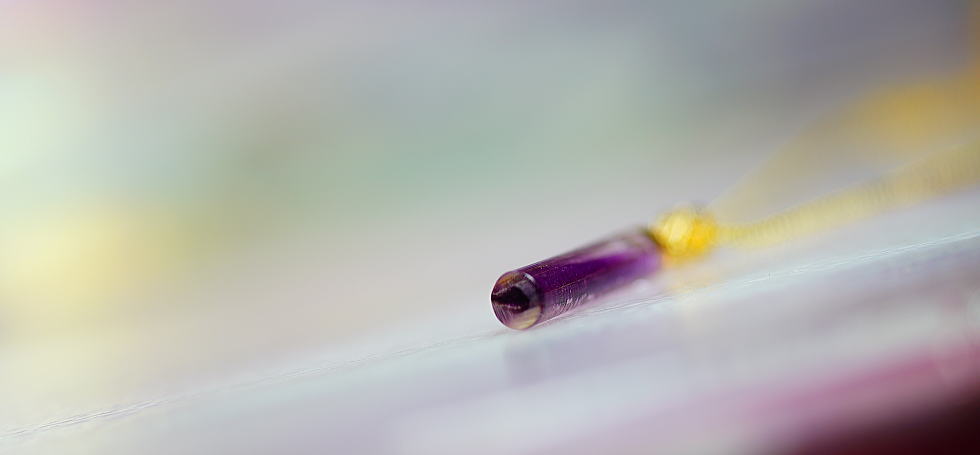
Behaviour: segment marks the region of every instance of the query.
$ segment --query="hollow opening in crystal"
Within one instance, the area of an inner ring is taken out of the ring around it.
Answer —
[[[491,295],[491,301],[495,314],[502,323],[511,328],[518,329],[525,329],[537,322],[541,315],[541,306],[533,284],[528,278],[520,275],[505,275],[499,279]]]

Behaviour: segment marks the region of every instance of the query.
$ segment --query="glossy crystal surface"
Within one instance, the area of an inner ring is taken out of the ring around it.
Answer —
[[[661,263],[661,253],[658,247],[641,227],[608,238],[565,254],[544,260],[503,274],[497,281],[491,293],[491,300],[495,314],[502,323],[513,329],[525,329],[555,317],[617,288],[657,271]]]

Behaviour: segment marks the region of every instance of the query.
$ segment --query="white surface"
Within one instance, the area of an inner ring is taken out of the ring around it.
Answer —
[[[980,340],[980,219],[975,191],[862,223],[787,250],[750,253],[727,252],[694,268],[675,270],[608,301],[527,332],[513,332],[496,325],[482,291],[459,300],[467,303],[381,334],[366,334],[360,343],[316,350],[243,370],[213,368],[208,379],[182,384],[161,379],[140,382],[139,387],[103,391],[104,401],[86,408],[62,409],[62,416],[10,425],[0,438],[5,453],[263,453],[282,450],[298,453],[385,451],[395,453],[526,453],[558,447],[575,452],[575,440],[589,441],[584,447],[659,447],[699,453],[732,453],[774,443],[784,434],[770,434],[773,422],[804,414],[799,407],[756,418],[740,416],[744,390],[805,390],[821,378],[847,374],[922,352],[953,352]],[[5,402],[32,415],[59,402],[34,395],[30,379],[4,374]],[[154,355],[183,352],[178,331],[127,348],[155,350]],[[94,333],[76,340],[111,345],[111,336]],[[945,368],[954,370],[972,366],[958,358]],[[669,420],[671,431],[656,432]],[[706,433],[697,428],[713,421]]]

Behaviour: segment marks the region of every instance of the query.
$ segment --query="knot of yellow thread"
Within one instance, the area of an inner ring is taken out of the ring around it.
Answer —
[[[705,254],[716,244],[718,235],[718,226],[713,218],[703,211],[692,208],[681,208],[668,213],[649,226],[648,230],[650,234],[668,256],[677,259],[684,259],[693,258]]]

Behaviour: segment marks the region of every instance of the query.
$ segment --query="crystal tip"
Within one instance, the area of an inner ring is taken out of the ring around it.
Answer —
[[[492,291],[491,296],[492,307],[497,318],[507,327],[520,330],[528,328],[538,322],[541,317],[542,311],[539,297],[534,281],[525,274],[517,272],[508,272],[499,278]]]

